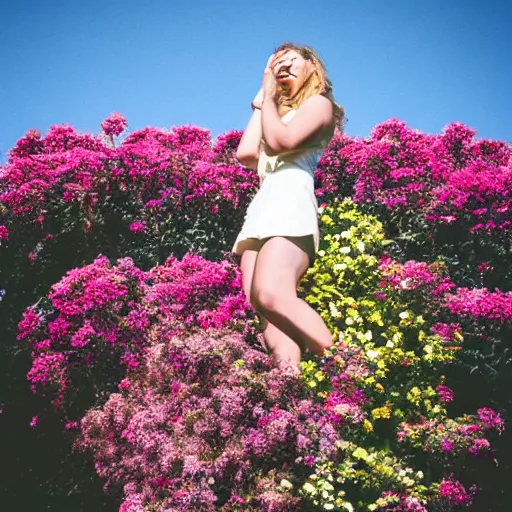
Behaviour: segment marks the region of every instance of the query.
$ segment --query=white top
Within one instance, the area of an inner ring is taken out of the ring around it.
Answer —
[[[284,166],[288,168],[292,165],[306,171],[313,177],[319,161],[327,145],[328,141],[324,139],[317,140],[300,148],[292,150],[288,152],[273,156],[268,156],[265,151],[265,143],[263,140],[263,147],[258,162],[258,174],[262,180],[268,175],[274,173]],[[296,112],[293,108],[285,114],[281,119],[286,124],[292,119]]]

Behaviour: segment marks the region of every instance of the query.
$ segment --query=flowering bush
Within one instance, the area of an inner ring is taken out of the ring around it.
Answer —
[[[15,268],[6,270],[6,275],[16,275],[27,271],[19,266],[29,257],[31,266],[35,265],[51,274],[56,262],[63,263],[64,270],[88,262],[100,252],[111,257],[130,255],[138,265],[148,268],[162,261],[171,253],[180,257],[191,251],[217,260],[229,246],[229,240],[234,239],[245,209],[255,189],[258,177],[235,162],[234,151],[241,135],[236,131],[220,136],[214,144],[207,130],[192,126],[176,127],[169,131],[149,128],[131,133],[117,146],[105,143],[100,136],[80,135],[68,126],[55,126],[43,137],[32,130],[10,151],[8,163],[2,169],[0,188],[1,218],[0,240],[7,240],[9,232],[23,233],[21,240],[10,237],[6,255]],[[124,118],[114,114],[102,123],[106,135],[118,135],[126,125]],[[74,260],[62,262],[64,256],[55,254],[57,245],[71,243],[78,249]]]
[[[377,219],[361,214],[353,203],[347,201],[326,209],[322,216],[324,234],[318,258],[302,284],[305,299],[316,306],[340,340],[322,361],[310,360],[301,364],[301,376],[287,368],[276,368],[266,355],[249,347],[242,336],[226,331],[176,331],[175,313],[186,319],[181,306],[202,297],[202,275],[187,272],[189,266],[172,261],[166,270],[175,280],[159,289],[155,283],[142,302],[151,307],[158,303],[159,316],[148,332],[148,349],[144,352],[143,363],[120,383],[120,393],[111,394],[104,406],[87,412],[76,446],[93,453],[98,473],[109,485],[122,485],[125,494],[121,510],[354,510],[361,507],[371,510],[426,510],[429,506],[450,507],[470,504],[474,491],[467,491],[452,474],[466,457],[486,457],[493,452],[488,436],[503,431],[502,417],[489,408],[456,418],[449,417],[447,407],[455,399],[452,390],[446,386],[444,372],[455,359],[455,349],[443,347],[442,327],[435,320],[442,306],[442,297],[453,287],[438,269],[412,262],[403,265],[378,256],[387,242]],[[439,298],[431,303],[422,303],[420,299],[430,294]],[[197,327],[225,328],[211,323]],[[429,321],[420,314],[420,305]],[[160,275],[158,267],[150,275]]]
[[[361,214],[349,200],[324,209],[322,216],[323,239],[319,256],[303,284],[306,300],[315,306],[340,341],[324,362],[302,363],[304,380],[309,388],[315,391],[330,419],[337,422],[342,430],[342,442],[336,458],[317,459],[314,472],[302,489],[314,502],[324,508],[354,510],[363,506],[373,510],[416,510],[426,510],[437,503],[446,507],[453,504],[442,482],[444,471],[461,464],[462,457],[489,455],[491,446],[486,436],[488,432],[502,433],[503,419],[490,409],[488,421],[482,409],[477,414],[453,418],[448,417],[447,404],[454,400],[453,392],[445,385],[447,368],[455,362],[458,347],[455,343],[446,346],[443,325],[436,319],[443,314],[444,298],[454,286],[443,274],[442,267],[410,261],[402,265],[378,254],[389,244],[377,219]],[[453,328],[453,337],[463,339],[459,329]],[[430,459],[424,460],[423,452],[429,452]]]
[[[230,327],[243,333],[247,341],[255,341],[255,324],[249,318],[249,309],[242,291],[239,271],[231,264],[225,261],[218,263],[208,261],[198,256],[187,255],[180,261],[172,256],[162,265],[145,272],[138,269],[130,258],[119,259],[115,267],[102,255],[91,264],[71,271],[58,283],[53,286],[47,300],[27,309],[19,326],[18,340],[28,341],[32,346],[32,367],[27,376],[34,392],[40,390],[54,395],[54,406],[83,413],[83,406],[106,399],[106,393],[115,389],[127,371],[139,367],[144,348],[150,345],[149,331],[154,324],[165,319],[168,335],[182,334],[188,330]]]
[[[511,331],[511,148],[502,142],[476,140],[473,131],[455,122],[440,135],[425,135],[394,119],[377,126],[365,141],[336,134],[317,169],[318,197],[328,205],[322,213],[323,247],[302,284],[302,296],[319,311],[338,341],[324,360],[306,359],[299,376],[279,371],[257,348],[258,320],[243,298],[239,273],[233,263],[222,259],[235,237],[257,183],[256,173],[241,167],[233,157],[242,132],[228,132],[213,142],[208,131],[194,126],[138,130],[117,141],[128,123],[116,113],[102,123],[102,136],[81,135],[68,126],[53,126],[45,136],[31,129],[10,152],[8,163],[0,169],[0,288],[6,290],[0,311],[6,341],[1,349],[17,376],[27,372],[13,339],[31,347],[32,367],[27,375],[33,391],[47,393],[64,416],[66,429],[76,430],[76,445],[95,459],[97,472],[110,486],[123,488],[121,511],[203,510],[451,510],[479,502],[472,482],[483,482],[491,495],[512,469],[506,460],[500,462],[500,473],[474,469],[492,465],[493,447],[503,440],[504,418],[488,406],[510,408],[508,344]],[[24,423],[43,433],[46,423],[31,411]],[[1,389],[18,390],[21,382],[5,374]],[[14,411],[19,400],[13,391],[5,409]],[[357,204],[341,200],[351,195]]]
[[[241,336],[228,333],[215,335],[197,334],[180,339],[169,335],[168,325],[164,322],[154,335],[156,341],[147,352],[143,367],[129,381],[118,394],[112,394],[103,408],[89,411],[82,421],[83,436],[79,441],[80,448],[93,451],[98,473],[107,480],[107,485],[123,485],[125,498],[120,510],[298,510],[301,500],[296,491],[296,482],[311,472],[312,463],[308,458],[309,453],[333,448],[321,434],[330,432],[327,426],[322,429],[314,420],[316,406],[308,399],[293,370],[275,367],[267,355],[248,347]]]
[[[377,214],[389,235],[398,242],[396,249],[401,258],[434,259],[442,256],[450,266],[450,272],[460,285],[473,286],[481,281],[480,263],[488,263],[485,278],[490,286],[499,286],[505,279],[508,283],[512,278],[507,262],[510,257],[512,191],[512,148],[503,142],[475,139],[475,132],[459,123],[449,124],[441,135],[427,135],[409,128],[400,120],[392,119],[374,127],[367,140],[336,138],[324,155],[317,171],[319,193],[324,201],[328,202],[339,196],[347,196],[347,182],[354,185],[353,199],[363,204],[366,210]]]

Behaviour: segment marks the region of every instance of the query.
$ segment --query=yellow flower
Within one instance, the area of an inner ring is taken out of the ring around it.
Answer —
[[[373,426],[371,422],[366,419],[363,422],[363,428],[366,432],[370,432],[373,431]]]
[[[389,419],[391,416],[391,412],[389,408],[387,407],[379,407],[381,408],[376,408],[372,410],[372,416],[376,419],[382,418],[383,419]]]

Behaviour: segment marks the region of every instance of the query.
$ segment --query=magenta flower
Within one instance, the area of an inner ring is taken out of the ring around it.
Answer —
[[[9,232],[6,226],[2,225],[0,225],[0,240],[4,240],[8,239],[9,235]]]
[[[23,318],[18,325],[18,332],[17,339],[22,340],[31,334],[40,324],[41,319],[39,315],[35,311],[33,308],[27,308],[23,314]]]
[[[431,332],[440,336],[447,341],[454,341],[456,337],[456,334],[462,334],[462,330],[460,324],[452,323],[449,324],[445,323],[436,323],[430,328]]]
[[[454,397],[453,391],[449,388],[443,385],[438,385],[436,389],[436,390],[441,401],[446,403],[451,402],[453,401]]]
[[[121,114],[117,113],[113,113],[102,122],[101,126],[105,135],[110,136],[118,136],[124,131],[128,124],[125,118]]]
[[[440,485],[440,495],[447,500],[449,504],[454,505],[463,506],[467,506],[471,505],[473,495],[475,491],[467,491],[461,483],[452,477],[449,478],[442,481]]]
[[[456,292],[446,296],[446,304],[450,311],[455,314],[477,318],[485,318],[498,321],[499,323],[512,322],[512,292],[506,292],[496,291],[492,292],[485,288],[478,289],[458,288]]]
[[[499,413],[496,412],[489,408],[480,408],[477,412],[479,418],[487,429],[494,429],[501,433],[504,428],[504,422]]]
[[[441,449],[446,452],[449,452],[453,450],[454,446],[453,442],[449,438],[445,438],[441,443]]]
[[[468,451],[474,455],[477,456],[483,455],[487,455],[489,452],[491,448],[490,443],[487,439],[475,439],[473,442],[472,446],[470,446]]]
[[[129,227],[130,231],[134,232],[135,233],[145,233],[146,231],[146,227],[144,223],[137,221],[135,221],[131,223]]]

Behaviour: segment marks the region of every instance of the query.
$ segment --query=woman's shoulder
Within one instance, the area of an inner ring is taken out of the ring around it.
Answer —
[[[305,107],[317,109],[319,108],[326,111],[330,112],[334,112],[334,105],[332,101],[326,96],[322,94],[315,94],[305,99],[301,106],[301,107]]]

